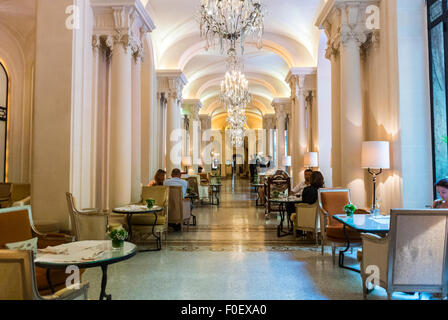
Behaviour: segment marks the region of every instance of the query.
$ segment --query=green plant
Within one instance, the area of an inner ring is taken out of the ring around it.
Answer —
[[[114,229],[110,232],[109,236],[112,240],[119,241],[123,241],[127,239],[128,237],[128,233],[125,229],[121,228],[119,229]]]
[[[275,199],[279,198],[280,192],[278,191],[274,191],[273,194],[274,199]]]
[[[191,194],[192,192],[192,190],[189,186],[186,190],[187,195],[188,194]]]
[[[150,198],[151,199],[146,199],[146,203],[148,208],[152,208],[154,205],[155,204],[155,200]]]
[[[344,211],[346,212],[347,216],[352,216],[357,209],[355,205],[351,203],[350,203],[345,206],[344,207]]]

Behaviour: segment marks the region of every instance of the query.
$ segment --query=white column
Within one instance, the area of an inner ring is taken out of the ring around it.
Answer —
[[[367,40],[366,36],[364,32],[356,32],[346,24],[348,19],[346,10],[342,10],[342,23],[340,57],[341,65],[341,155],[343,160],[341,163],[341,168],[342,184],[351,189],[351,196],[354,203],[361,207],[365,205],[366,198],[364,180],[364,171],[361,167],[361,148],[363,140],[363,104],[361,82],[361,67],[360,48],[361,44]],[[357,12],[358,8],[352,8]],[[349,12],[353,9],[349,7]]]
[[[114,44],[112,48],[113,52],[111,67],[112,76],[111,81],[110,145],[110,208],[128,204],[131,202],[132,179],[132,174],[131,170],[132,164],[132,78],[131,70],[132,55],[129,38],[117,36]]]
[[[293,181],[295,185],[296,184],[303,180],[304,160],[304,156],[308,149],[307,121],[306,106],[305,76],[301,74],[298,78],[297,115],[298,119],[297,120],[297,145],[294,146],[295,153]]]
[[[335,52],[332,52],[329,57],[331,61],[331,69],[332,111],[332,142],[331,157],[332,177],[333,187],[341,187],[343,186],[341,173],[342,175],[341,160],[342,160],[341,153],[341,114],[340,105],[341,101],[340,96],[340,78],[341,80],[340,71],[340,64],[339,53]]]
[[[283,160],[285,156],[285,127],[286,113],[283,109],[282,106],[277,106],[276,113],[277,120],[276,124],[277,132],[277,167],[283,169],[284,171],[285,167],[283,165]]]
[[[141,73],[142,51],[136,53],[132,67],[132,143],[132,163],[131,178],[132,182],[131,199],[133,203],[140,201],[142,180],[141,177],[141,115]]]
[[[174,134],[177,130],[181,128],[180,122],[181,118],[179,105],[177,99],[177,91],[171,91],[168,95],[167,103],[166,128],[166,167],[167,175],[170,176],[172,169],[176,168],[181,169],[181,157],[174,154],[173,150],[175,146],[178,146],[179,142],[178,140],[174,140]]]

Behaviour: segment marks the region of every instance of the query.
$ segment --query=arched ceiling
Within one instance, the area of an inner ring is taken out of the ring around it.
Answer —
[[[324,0],[262,0],[267,12],[265,16],[265,33],[263,37],[263,47],[260,51],[250,40],[244,54],[244,72],[249,82],[249,90],[253,99],[247,109],[256,114],[274,113],[271,104],[274,97],[289,97],[290,89],[285,79],[290,69],[294,67],[315,67],[317,63],[317,51],[319,40],[319,31],[314,25],[315,18]],[[200,114],[216,115],[226,111],[218,102],[220,85],[226,71],[226,55],[216,50],[205,51],[205,40],[200,37],[197,16],[201,0],[141,0],[146,7],[156,26],[152,34],[153,38],[157,69],[171,69],[182,70],[188,80],[188,84],[184,88],[183,95],[184,99],[200,99],[203,105]]]

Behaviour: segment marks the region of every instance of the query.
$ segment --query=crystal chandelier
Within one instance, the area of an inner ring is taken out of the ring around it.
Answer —
[[[262,36],[264,32],[264,11],[260,0],[202,0],[199,14],[201,37],[206,36],[206,51],[211,47],[216,47],[218,42],[222,53],[226,49],[236,48],[237,41],[241,47],[241,52],[244,53],[244,44],[247,36],[252,36],[257,42],[257,48],[262,48]]]

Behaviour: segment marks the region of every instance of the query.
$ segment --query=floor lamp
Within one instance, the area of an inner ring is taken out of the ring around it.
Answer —
[[[376,206],[376,180],[377,176],[381,174],[384,169],[389,169],[390,167],[389,142],[385,141],[367,141],[362,143],[362,149],[361,156],[362,168],[367,169],[372,176],[373,186],[373,196],[372,207],[371,212],[375,212]]]

